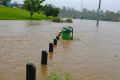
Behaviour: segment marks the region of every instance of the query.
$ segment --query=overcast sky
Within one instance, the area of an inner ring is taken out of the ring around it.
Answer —
[[[64,7],[62,6],[72,7],[78,10],[81,10],[81,4],[82,0],[45,0],[45,3],[48,3],[53,4],[58,7]],[[120,0],[102,0],[101,9],[105,10],[109,10],[114,11],[120,10]],[[97,9],[98,8],[98,4],[99,0],[83,0],[83,8],[92,9]],[[16,1],[21,3],[25,0],[14,0],[12,1]]]

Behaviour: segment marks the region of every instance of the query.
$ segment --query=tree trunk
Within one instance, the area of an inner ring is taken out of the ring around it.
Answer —
[[[31,18],[32,20],[33,12],[30,13]]]

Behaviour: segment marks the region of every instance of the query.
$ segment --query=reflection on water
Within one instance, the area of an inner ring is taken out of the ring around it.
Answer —
[[[52,60],[54,56],[55,55],[51,52],[47,53],[50,54],[48,56],[50,60]]]
[[[48,69],[46,65],[41,65],[40,74],[42,80],[43,80],[47,77],[48,73]]]
[[[67,41],[65,40],[61,40],[61,41],[63,48],[65,48],[70,47],[73,41],[71,40]]]
[[[48,73],[52,71],[59,70],[64,70],[71,73],[74,79],[77,80],[120,80],[119,73],[120,75],[120,27],[120,23],[110,22],[104,22],[103,20],[98,28],[96,28],[96,21],[74,20],[74,23],[70,24],[66,23],[55,23],[44,21],[0,21],[0,80],[25,80],[26,78],[26,72],[25,67],[27,62],[34,63],[37,67],[37,80],[44,80]],[[54,49],[54,53],[49,53],[48,60],[48,64],[47,66],[41,65],[40,60],[41,62],[41,51],[44,50],[48,51],[48,44],[51,43],[63,26],[67,26],[65,25],[70,25],[74,27],[74,40],[72,41],[66,41],[60,40],[57,45]]]

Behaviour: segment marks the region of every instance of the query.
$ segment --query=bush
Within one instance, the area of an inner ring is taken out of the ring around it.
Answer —
[[[72,23],[73,22],[72,19],[68,18],[70,19],[66,19],[65,22]]]
[[[61,18],[57,17],[53,19],[52,18],[52,22],[64,23],[62,22],[72,23],[73,22],[72,19],[70,19],[62,20]]]
[[[56,17],[58,16],[60,12],[59,10],[60,9],[56,7],[51,4],[45,4],[47,5],[41,7],[43,8],[41,9],[47,17],[51,16]]]
[[[60,23],[61,22],[62,24],[63,20],[62,20],[58,17],[55,18],[51,21],[54,22],[59,22]]]

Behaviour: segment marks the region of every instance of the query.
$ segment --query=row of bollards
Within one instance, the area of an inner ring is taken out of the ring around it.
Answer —
[[[55,39],[54,39],[53,43],[49,43],[49,52],[52,53],[53,53],[54,47],[55,46],[57,45],[57,40],[59,40],[59,35],[55,37],[57,38]],[[46,51],[42,51],[41,64],[46,65],[47,65],[47,59],[48,53]]]
[[[36,66],[32,63],[27,63],[26,68],[26,80],[36,80]],[[59,41],[59,36],[61,36],[60,32],[57,37],[56,35],[56,39],[53,40],[53,43],[49,43],[49,52],[52,53],[53,53],[54,49],[54,46],[58,45],[57,44],[58,39]],[[47,65],[48,57],[48,52],[46,51],[42,51],[41,60],[41,64],[43,65]]]
[[[62,39],[65,40],[69,40],[73,39],[73,28],[69,26],[67,28],[63,28],[62,32],[58,32],[60,33],[55,37],[57,38],[53,40],[53,43],[49,43],[49,53],[53,53],[54,51],[54,46],[57,46],[57,41],[61,38],[59,38],[61,35],[62,33]],[[26,68],[26,80],[36,80],[36,66],[32,63],[27,63]],[[46,51],[42,51],[41,58],[41,64],[43,65],[47,65],[48,57],[48,52]],[[72,31],[72,37],[71,39],[70,34]],[[72,29],[72,30],[71,31],[71,29]],[[67,31],[67,32],[66,33],[66,31]],[[66,36],[67,36],[67,37],[66,38]]]

